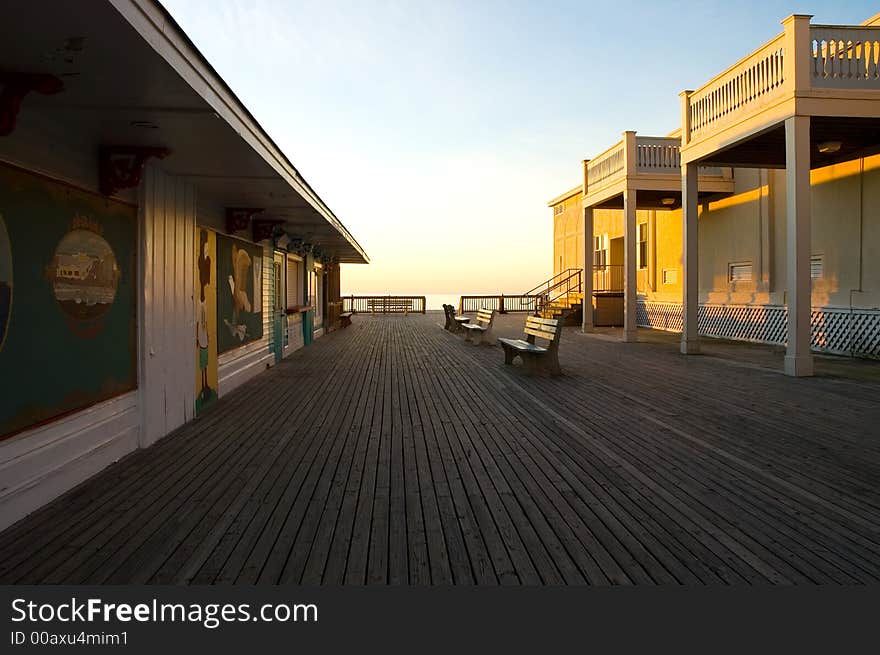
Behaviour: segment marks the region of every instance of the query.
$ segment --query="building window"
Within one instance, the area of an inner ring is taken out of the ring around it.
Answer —
[[[290,308],[303,305],[303,289],[304,285],[303,274],[303,263],[300,258],[289,255],[287,262],[287,285],[286,289],[287,301],[287,307]]]
[[[823,257],[822,255],[811,256],[810,269],[811,279],[819,279],[823,278],[824,274],[824,270]]]
[[[662,274],[662,284],[666,285],[670,285],[677,284],[678,280],[678,268],[672,268],[670,269],[663,269]]]
[[[753,278],[752,273],[752,263],[750,262],[729,263],[729,282],[733,283],[746,282],[751,282]]]
[[[594,267],[604,267],[607,265],[608,245],[608,235],[599,235],[594,238]]]
[[[648,249],[647,246],[647,239],[648,227],[647,223],[642,223],[638,225],[638,262],[639,268],[644,269],[648,267],[647,256]]]

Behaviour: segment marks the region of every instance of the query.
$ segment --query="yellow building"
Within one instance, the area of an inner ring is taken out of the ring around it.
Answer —
[[[699,218],[700,264],[700,301],[707,325],[702,334],[780,344],[785,342],[785,174],[780,170],[735,168],[732,174],[734,193],[702,205]],[[817,320],[846,325],[840,333],[814,334],[814,349],[840,353],[879,356],[880,336],[876,327],[880,318],[880,154],[812,170],[811,187],[813,212],[811,262],[811,305]],[[682,212],[680,207],[670,210],[636,210],[636,256],[637,326],[681,331],[682,262]],[[594,293],[623,292],[624,226],[623,209],[598,209],[593,213]],[[554,220],[553,274],[583,266],[583,187],[578,187],[550,201]],[[613,317],[596,320],[595,325],[623,324],[623,306]],[[848,343],[851,323],[855,329],[854,339]],[[763,321],[754,319],[757,310],[763,315]]]
[[[682,352],[698,352],[699,335],[787,345],[786,373],[808,376],[812,371],[811,350],[880,358],[880,155],[875,154],[880,146],[880,69],[863,54],[880,46],[880,21],[877,16],[861,26],[813,26],[806,15],[783,20],[785,30],[780,36],[695,91],[682,92],[683,127],[664,137],[644,137],[628,131],[617,144],[582,164],[583,183],[549,202],[554,218],[553,272],[592,267],[593,274],[584,278],[584,293],[593,297],[594,311],[583,314],[584,330],[611,323],[624,326],[623,340],[636,340],[636,326],[683,332]],[[609,297],[622,299],[610,305]]]

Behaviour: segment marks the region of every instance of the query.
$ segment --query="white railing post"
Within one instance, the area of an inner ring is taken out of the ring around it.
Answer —
[[[623,168],[625,176],[630,177],[636,173],[638,164],[637,157],[637,140],[635,131],[625,131],[623,134]]]
[[[809,89],[811,85],[810,56],[810,23],[811,15],[800,15],[794,14],[789,16],[782,21],[784,28],[783,46],[784,50],[783,65],[784,87],[788,93]]]
[[[690,111],[690,95],[694,92],[691,90],[685,90],[679,93],[681,104],[681,147],[683,148],[687,146],[690,141],[691,126]]]
[[[582,164],[583,169],[582,172],[583,176],[582,183],[582,196],[586,196],[588,192],[589,185],[588,174],[588,165],[590,161],[589,159],[583,159]]]

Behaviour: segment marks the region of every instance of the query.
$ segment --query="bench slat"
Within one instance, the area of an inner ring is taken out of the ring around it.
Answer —
[[[539,317],[529,316],[526,321],[526,325],[532,325],[536,327],[543,326],[549,328],[554,328],[558,327],[558,319],[547,319]]]
[[[503,338],[499,338],[499,341],[517,350],[535,353],[540,353],[547,352],[547,349],[542,347],[531,344],[526,341]]]
[[[524,331],[526,334],[545,339],[551,342],[555,337],[555,332],[549,332],[526,327]]]

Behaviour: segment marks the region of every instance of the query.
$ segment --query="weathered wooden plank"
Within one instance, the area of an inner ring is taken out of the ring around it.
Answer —
[[[501,364],[498,348],[471,349],[436,326],[435,316],[379,317],[326,336],[217,403],[213,409],[149,449],[133,455],[0,535],[0,582],[231,582],[471,584],[524,583],[863,583],[880,581],[880,445],[872,429],[880,418],[875,386],[840,380],[797,380],[707,357],[683,360],[671,346],[609,343],[567,330],[559,351],[567,376],[529,378]]]

